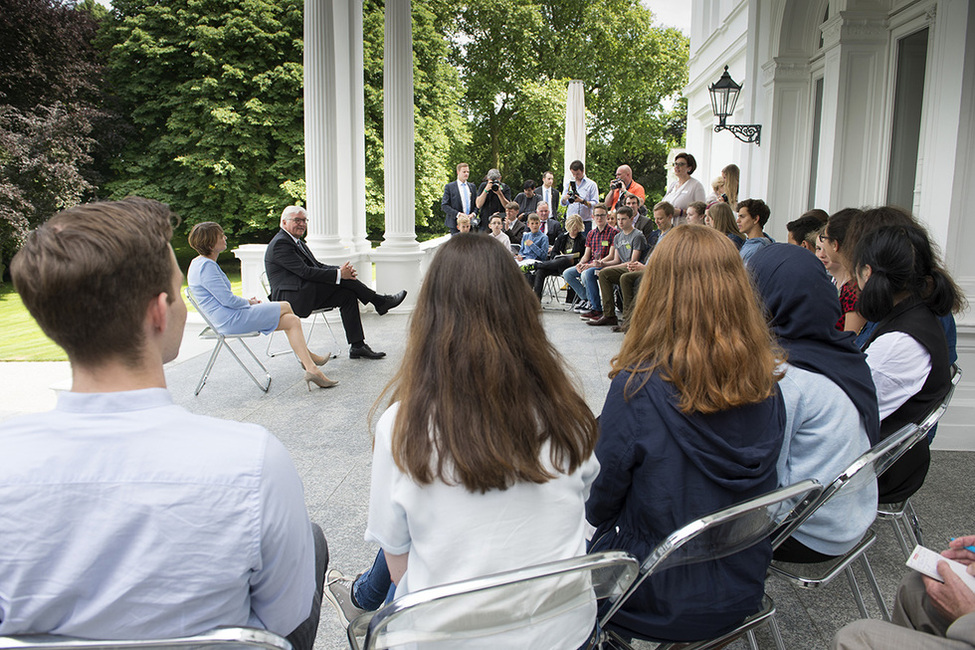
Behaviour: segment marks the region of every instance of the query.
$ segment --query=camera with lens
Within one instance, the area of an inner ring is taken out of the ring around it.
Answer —
[[[623,184],[621,180],[619,179],[613,179],[615,180],[611,181],[610,188],[613,190],[618,190],[623,188]]]
[[[579,195],[577,190],[576,181],[570,181],[569,188],[566,193],[567,201],[568,203],[572,203]]]
[[[500,182],[497,180],[493,180],[491,183],[491,191],[493,192],[497,192],[500,188]]]

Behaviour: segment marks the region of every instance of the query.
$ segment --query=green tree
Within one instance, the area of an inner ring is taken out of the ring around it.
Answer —
[[[240,234],[269,228],[281,206],[290,200],[287,183],[304,178],[302,74],[302,0],[176,0],[148,4],[141,0],[114,0],[114,18],[104,34],[112,46],[109,58],[110,78],[137,132],[115,163],[116,177],[109,186],[115,197],[136,194],[165,201],[182,215],[187,226],[203,220],[216,220]]]
[[[442,215],[439,205],[445,183],[452,178],[456,161],[451,157],[458,145],[463,146],[470,140],[467,125],[458,108],[462,92],[457,72],[448,61],[450,46],[444,35],[443,26],[452,9],[451,4],[442,0],[429,0],[425,2],[414,2],[412,6],[412,28],[414,63],[415,193],[416,225],[442,229]],[[384,3],[380,0],[365,0],[363,10],[365,111],[366,194],[367,224],[371,238],[378,238],[384,230],[383,95]]]
[[[472,135],[469,156],[476,169],[499,167],[510,182],[539,177],[544,168],[562,169],[565,93],[569,79],[582,79],[586,94],[587,124],[587,173],[605,190],[619,163],[631,164],[639,181],[647,181],[650,192],[665,179],[664,163],[668,147],[674,145],[674,121],[682,120],[681,101],[674,101],[687,79],[688,40],[679,31],[652,27],[652,14],[636,0],[470,0],[458,8],[451,59],[459,67],[466,91],[462,105],[470,119]]]
[[[108,109],[102,90],[102,67],[93,41],[97,30],[97,20],[91,12],[76,9],[73,3],[56,0],[0,0],[0,108],[0,276],[28,230],[40,224],[58,211],[96,196],[104,160],[110,155],[118,128],[118,116]]]

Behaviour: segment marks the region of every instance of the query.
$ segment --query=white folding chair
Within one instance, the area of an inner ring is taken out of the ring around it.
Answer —
[[[355,650],[378,650],[395,647],[450,648],[488,647],[505,648],[530,646],[518,642],[519,637],[533,627],[544,626],[555,628],[584,616],[592,629],[588,643],[595,644],[596,600],[621,595],[638,572],[638,561],[626,552],[609,551],[514,570],[421,590],[401,597],[374,613],[369,612],[352,621],[348,629],[349,644]],[[365,637],[360,647],[359,637]],[[586,640],[578,638],[581,646]]]
[[[923,545],[922,531],[919,520],[909,498],[904,501],[878,505],[877,515],[879,519],[889,521],[899,544],[907,559],[916,545]],[[946,411],[961,377],[963,371],[954,363],[951,369],[951,385],[943,400],[918,424],[923,430],[925,437],[937,424]]]
[[[860,541],[848,552],[825,562],[809,563],[788,563],[774,560],[770,568],[770,575],[783,579],[797,587],[810,589],[825,586],[842,572],[846,577],[862,618],[869,618],[852,566],[857,560],[867,578],[884,619],[890,621],[890,614],[865,553],[876,540],[875,532],[868,530]],[[873,482],[910,448],[925,436],[927,432],[914,424],[909,424],[881,441],[854,461],[849,467],[828,485],[800,522],[799,526],[819,508],[840,494],[857,490],[869,482]],[[779,535],[773,541],[773,548],[777,548],[789,536]]]
[[[332,348],[329,352],[333,359],[338,357],[337,350],[341,349],[329,322],[326,317],[325,314],[334,310],[334,307],[325,307],[319,309],[313,310],[308,317],[311,319],[311,325],[306,336],[306,344],[310,345],[311,340],[317,321],[320,319],[328,330],[333,342]],[[271,347],[274,336],[276,332],[271,332],[268,336],[267,344],[265,354],[269,357],[273,357],[285,354],[293,354],[293,350],[290,348],[272,352]],[[260,280],[265,293],[270,299],[271,291],[266,271],[261,273]]]
[[[225,335],[218,332],[205,312],[200,307],[189,287],[185,287],[185,294],[187,298],[206,323],[206,327],[199,334],[200,338],[217,341],[215,345],[195,391],[195,395],[199,395],[208,378],[210,372],[221,349],[225,346],[252,380],[263,392],[267,392],[271,381],[271,377],[267,369],[247,345],[244,339],[258,337],[261,333],[255,332],[233,335]],[[246,365],[229,344],[228,339],[238,341],[264,372],[266,380],[262,383]]]
[[[179,650],[190,648],[205,650],[229,650],[239,648],[260,648],[266,650],[292,650],[291,642],[267,630],[241,627],[225,627],[192,636],[164,639],[117,640],[94,640],[52,635],[27,635],[0,637],[0,650]]]
[[[658,545],[641,564],[639,576],[624,593],[600,619],[601,634],[600,647],[632,650],[632,646],[612,628],[612,618],[648,578],[675,567],[719,560],[747,549],[772,537],[790,534],[824,488],[816,481],[808,479],[792,485],[781,488],[690,522],[671,534]],[[739,626],[717,638],[686,644],[679,644],[681,648],[703,649],[720,647],[746,633],[752,647],[757,648],[753,630],[764,623],[770,624],[777,648],[784,650],[784,644],[774,618],[775,606],[771,599],[765,594],[760,611],[745,619]],[[659,648],[677,645],[666,641],[649,639],[659,643]]]

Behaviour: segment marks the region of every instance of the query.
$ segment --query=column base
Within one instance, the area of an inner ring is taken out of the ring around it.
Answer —
[[[263,244],[244,244],[231,251],[241,262],[242,296],[246,298],[257,297],[263,301],[267,300],[267,296],[261,283],[261,274],[265,272],[264,257],[267,246]]]
[[[421,270],[421,262],[425,254],[418,245],[414,245],[412,249],[384,250],[382,246],[372,251],[370,256],[376,267],[376,292],[384,294],[392,294],[404,289],[408,292],[406,300],[394,311],[401,312],[411,312],[415,305],[422,277]]]

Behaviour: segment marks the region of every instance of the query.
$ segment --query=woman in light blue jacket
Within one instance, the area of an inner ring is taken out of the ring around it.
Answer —
[[[339,383],[326,377],[317,367],[325,364],[330,359],[310,352],[304,338],[300,320],[294,313],[288,302],[273,302],[263,303],[255,298],[245,299],[232,293],[229,279],[216,262],[217,256],[227,248],[227,239],[221,226],[213,222],[203,222],[193,226],[188,239],[190,244],[200,255],[191,262],[187,275],[188,285],[196,301],[218,331],[226,335],[258,331],[266,335],[279,329],[285,331],[291,346],[305,371],[304,379],[310,391],[312,383],[324,389],[334,386]]]

